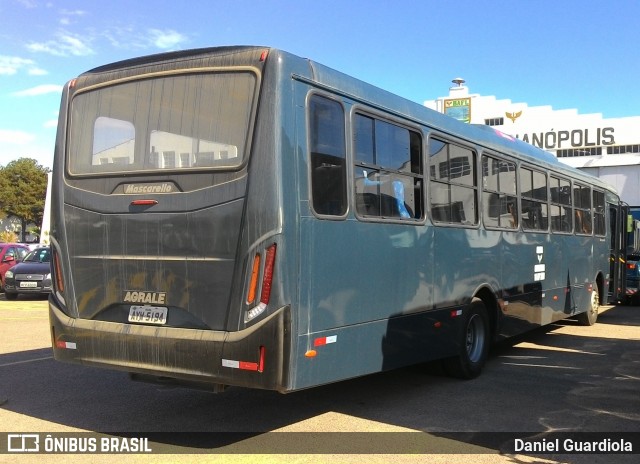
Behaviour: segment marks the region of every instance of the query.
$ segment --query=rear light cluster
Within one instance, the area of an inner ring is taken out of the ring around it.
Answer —
[[[54,286],[55,292],[59,299],[61,299],[64,303],[65,283],[60,260],[60,256],[56,248],[52,246],[52,270],[53,276],[52,283]]]
[[[266,310],[270,300],[273,278],[277,244],[272,244],[264,250],[264,260],[259,252],[255,254],[251,267],[251,273],[247,292],[246,305],[250,308],[246,311],[244,319],[245,323],[249,322],[257,317]],[[262,275],[260,296],[257,302],[258,289],[261,266],[262,268]]]

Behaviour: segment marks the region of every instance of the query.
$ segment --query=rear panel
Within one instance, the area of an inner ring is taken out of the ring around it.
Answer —
[[[55,358],[198,382],[221,383],[277,389],[285,388],[290,317],[281,286],[274,286],[269,306],[249,324],[243,315],[253,302],[244,301],[250,260],[274,242],[284,252],[278,188],[257,191],[250,188],[251,169],[260,169],[269,180],[277,176],[273,117],[256,124],[268,52],[267,48],[237,47],[175,53],[127,61],[89,71],[69,84],[63,97],[54,169],[52,236],[56,290],[50,304]],[[262,104],[276,112],[270,93]],[[263,259],[258,286],[259,296],[265,270]],[[266,84],[274,94],[278,87],[274,82]]]

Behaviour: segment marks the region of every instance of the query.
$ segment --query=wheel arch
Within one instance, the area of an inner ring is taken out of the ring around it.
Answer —
[[[599,295],[601,305],[602,304],[605,293],[604,294],[605,288],[605,277],[603,272],[599,271],[596,277],[595,282]]]
[[[495,341],[497,331],[499,310],[498,298],[492,288],[487,285],[485,285],[476,290],[473,298],[478,298],[483,302],[489,319],[490,339],[491,341]]]

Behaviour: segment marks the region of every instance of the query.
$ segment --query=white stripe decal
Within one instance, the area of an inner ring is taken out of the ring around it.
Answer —
[[[222,366],[225,367],[239,369],[240,365],[239,361],[230,360],[224,359],[222,359]]]

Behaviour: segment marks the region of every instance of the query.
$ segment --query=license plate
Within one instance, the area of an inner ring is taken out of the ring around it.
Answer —
[[[162,325],[166,324],[168,311],[168,308],[164,307],[144,306],[131,306],[128,318],[128,322]]]
[[[38,282],[34,281],[21,281],[19,286],[21,287],[19,288],[37,288],[38,286]]]

